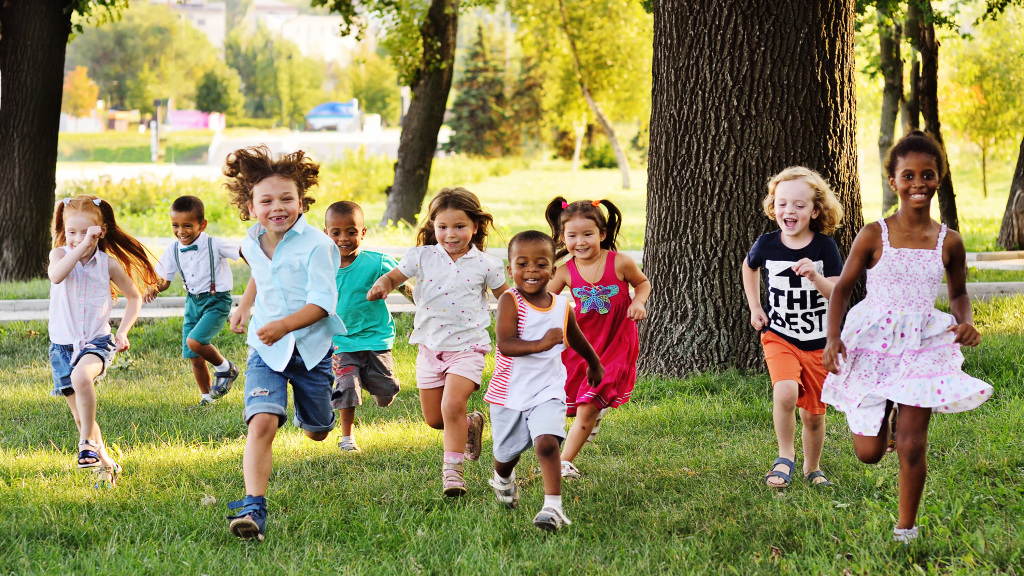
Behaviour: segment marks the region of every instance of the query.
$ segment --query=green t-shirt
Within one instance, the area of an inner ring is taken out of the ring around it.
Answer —
[[[348,352],[390,350],[393,346],[395,337],[395,327],[393,319],[384,300],[368,301],[365,296],[376,280],[397,266],[397,261],[389,255],[371,251],[360,251],[355,260],[347,267],[338,269],[336,276],[338,295],[336,312],[343,321],[348,331],[347,335],[335,335],[332,342],[337,348],[336,352]]]

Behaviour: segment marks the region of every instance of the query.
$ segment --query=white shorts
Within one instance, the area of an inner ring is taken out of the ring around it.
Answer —
[[[532,446],[535,438],[542,435],[553,435],[562,440],[566,438],[565,425],[566,401],[551,399],[525,411],[515,410],[492,404],[490,408],[493,451],[495,460],[503,463],[510,462]]]

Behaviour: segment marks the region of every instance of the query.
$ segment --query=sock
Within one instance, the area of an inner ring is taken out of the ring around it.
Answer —
[[[559,493],[559,495],[545,495],[543,507],[551,507],[562,511],[562,497]]]
[[[223,363],[214,367],[216,372],[227,372],[230,368],[230,362],[226,359],[224,359]]]
[[[494,473],[494,477],[496,481],[502,484],[506,485],[515,482],[515,474],[514,469],[508,478],[502,477],[496,470]]]
[[[445,463],[460,464],[464,461],[464,452],[449,452],[445,451],[443,454],[443,459]]]
[[[338,440],[341,442],[349,441],[350,442],[353,440],[351,435],[346,435],[348,436],[343,436]]]
[[[201,399],[209,402],[213,402],[214,401],[212,397],[211,397],[209,393],[205,393],[207,394],[201,394]]]

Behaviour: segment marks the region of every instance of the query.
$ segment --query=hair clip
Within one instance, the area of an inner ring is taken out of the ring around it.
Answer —
[[[68,206],[70,204],[71,198],[69,197],[67,197],[63,199],[63,202],[64,206]]]
[[[591,202],[592,206],[596,207],[595,208],[600,206],[601,204],[601,200],[596,200]]]
[[[561,203],[561,205],[562,209],[566,209],[568,206],[569,205],[568,202],[563,200]]]
[[[97,206],[101,206],[102,200],[99,198],[95,198],[91,201]]]

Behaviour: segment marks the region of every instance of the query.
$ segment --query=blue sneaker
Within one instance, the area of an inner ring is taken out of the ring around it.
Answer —
[[[225,396],[230,390],[234,381],[237,379],[240,373],[238,369],[233,363],[229,362],[229,366],[228,370],[214,373],[214,381],[210,389],[210,397],[215,400]]]
[[[260,541],[264,540],[267,511],[265,497],[247,496],[242,500],[227,504],[230,510],[240,510],[236,516],[228,516],[230,531],[239,538],[245,540],[257,539]]]

